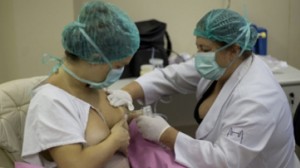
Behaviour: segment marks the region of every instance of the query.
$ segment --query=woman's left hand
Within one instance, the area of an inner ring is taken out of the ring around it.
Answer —
[[[159,142],[160,138],[160,137],[166,129],[170,127],[170,126],[162,117],[158,115],[150,116],[146,116],[142,115],[144,116],[139,116],[136,120],[137,125],[139,130],[145,139],[151,140],[154,141]]]

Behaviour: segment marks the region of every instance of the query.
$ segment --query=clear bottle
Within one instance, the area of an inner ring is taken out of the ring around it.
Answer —
[[[136,109],[132,111],[127,111],[127,120],[130,122],[134,119],[142,115],[145,116],[153,117],[154,116],[154,112],[152,111],[152,107],[149,105],[145,106],[140,108],[141,109]]]
[[[153,68],[163,68],[163,59],[157,58],[150,58],[149,63],[155,67]]]
[[[147,73],[152,71],[154,68],[154,66],[150,64],[145,64],[141,66],[140,71],[140,76],[141,76]]]

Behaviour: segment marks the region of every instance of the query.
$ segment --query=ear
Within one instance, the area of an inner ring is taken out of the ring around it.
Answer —
[[[231,46],[230,45],[230,49],[229,47],[227,51],[230,53],[228,55],[230,62],[234,60],[240,52],[241,51],[239,46],[235,44]]]
[[[231,52],[233,56],[237,56],[240,52],[241,50],[240,46],[239,46],[235,44],[231,46],[230,49]]]
[[[226,49],[227,54],[226,61],[228,61],[228,63],[232,62],[237,56],[240,52],[240,47],[237,45],[235,44]]]

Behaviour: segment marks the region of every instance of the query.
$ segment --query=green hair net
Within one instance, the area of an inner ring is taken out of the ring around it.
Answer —
[[[78,20],[67,25],[62,32],[62,43],[65,50],[77,56],[81,59],[93,64],[112,62],[120,60],[133,55],[137,50],[140,43],[139,32],[134,22],[121,10],[112,4],[100,1],[90,1],[84,5],[79,14]]]
[[[198,22],[194,31],[194,35],[200,37],[206,38],[214,41],[223,42],[227,43],[228,45],[237,44],[241,47],[241,53],[246,50],[251,51],[256,42],[257,38],[257,32],[255,28],[243,17],[238,13],[228,9],[214,9],[209,12]]]

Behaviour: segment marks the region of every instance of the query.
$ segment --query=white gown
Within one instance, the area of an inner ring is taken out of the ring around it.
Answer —
[[[24,131],[24,139],[23,143],[22,156],[25,161],[31,164],[45,167],[46,168],[57,168],[57,163],[48,161],[40,154],[40,152],[48,149],[54,147],[65,145],[78,143],[88,147],[89,145],[86,139],[86,130],[90,108],[92,108],[90,104],[82,100],[51,84],[44,84],[34,90],[27,116]],[[128,159],[122,155],[115,153],[103,168],[118,168],[120,167],[124,168],[129,167]]]
[[[190,168],[220,168],[224,167],[237,168],[293,168],[300,167],[298,159],[294,151],[295,149],[291,111],[285,94],[268,67],[257,55],[244,61],[226,82],[215,101],[196,131],[196,139],[190,137],[182,133],[178,134],[175,144],[175,150],[176,161]],[[184,63],[170,66],[162,70],[157,70],[152,73],[149,73],[136,80],[143,88],[145,95],[145,103],[150,104],[159,99],[163,95],[169,95],[178,93],[187,94],[196,92],[196,96],[198,101],[212,82],[201,77],[194,68],[194,58]]]

